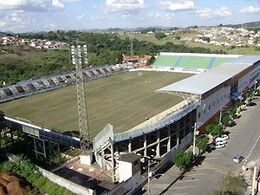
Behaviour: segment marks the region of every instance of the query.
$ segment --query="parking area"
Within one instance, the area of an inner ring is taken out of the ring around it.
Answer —
[[[260,102],[259,97],[254,101],[257,105],[252,107],[248,107],[247,110],[242,112],[242,116],[236,120],[237,125],[231,128],[228,128],[225,130],[230,132],[230,138],[224,148],[214,150],[210,153],[205,153],[205,158],[200,165],[196,166],[190,171],[184,174],[182,178],[178,180],[174,183],[167,187],[162,185],[164,183],[154,181],[152,185],[152,189],[151,194],[156,194],[156,189],[160,189],[164,187],[167,189],[161,194],[174,195],[207,195],[211,193],[216,190],[219,182],[223,176],[229,172],[235,173],[239,173],[242,169],[242,165],[244,165],[250,161],[260,159],[260,123],[259,119],[260,113]],[[233,157],[238,154],[244,157],[243,161],[238,164],[233,162]],[[169,180],[173,179],[169,175]]]

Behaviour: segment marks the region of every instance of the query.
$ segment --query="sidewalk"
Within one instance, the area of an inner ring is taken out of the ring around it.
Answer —
[[[164,172],[163,175],[157,178],[158,177],[153,177],[150,182],[150,195],[157,195],[162,193],[168,189],[174,182],[180,178],[183,172],[179,170],[179,168],[174,165],[169,169]],[[144,194],[148,195],[148,184],[146,184],[143,188],[145,189],[145,193]]]

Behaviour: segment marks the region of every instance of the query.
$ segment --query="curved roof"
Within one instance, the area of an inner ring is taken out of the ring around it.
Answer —
[[[209,91],[224,82],[231,78],[253,64],[260,60],[260,56],[242,56],[237,59],[234,59],[233,62],[224,63],[219,66],[213,68],[200,74],[192,76],[178,82],[169,85],[159,89],[155,92],[164,93],[178,92],[187,93],[201,95]]]

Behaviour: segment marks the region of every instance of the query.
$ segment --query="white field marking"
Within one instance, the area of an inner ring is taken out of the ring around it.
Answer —
[[[253,145],[252,148],[251,148],[249,153],[245,159],[245,162],[247,162],[254,149],[260,138],[260,135],[259,135],[256,141]]]
[[[190,188],[194,188],[196,186],[181,186],[179,187],[173,187],[173,189],[181,189]]]
[[[200,179],[189,179],[185,180],[180,180],[176,182],[178,183],[183,183],[187,182],[200,181]]]

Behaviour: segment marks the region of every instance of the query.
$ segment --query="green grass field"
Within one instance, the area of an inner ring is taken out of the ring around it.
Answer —
[[[157,89],[169,84],[185,78],[192,75],[179,73],[155,72],[129,72],[89,82],[86,83],[88,112],[89,116],[90,135],[92,138],[108,123],[112,124],[117,132],[127,130],[145,121],[146,117],[151,117],[173,106],[183,100],[180,97],[168,94],[158,94],[153,91]],[[7,116],[16,117],[20,117],[29,120],[34,123],[58,131],[70,131],[78,129],[78,118],[76,92],[76,85],[64,88],[5,103],[0,104],[0,108]]]

